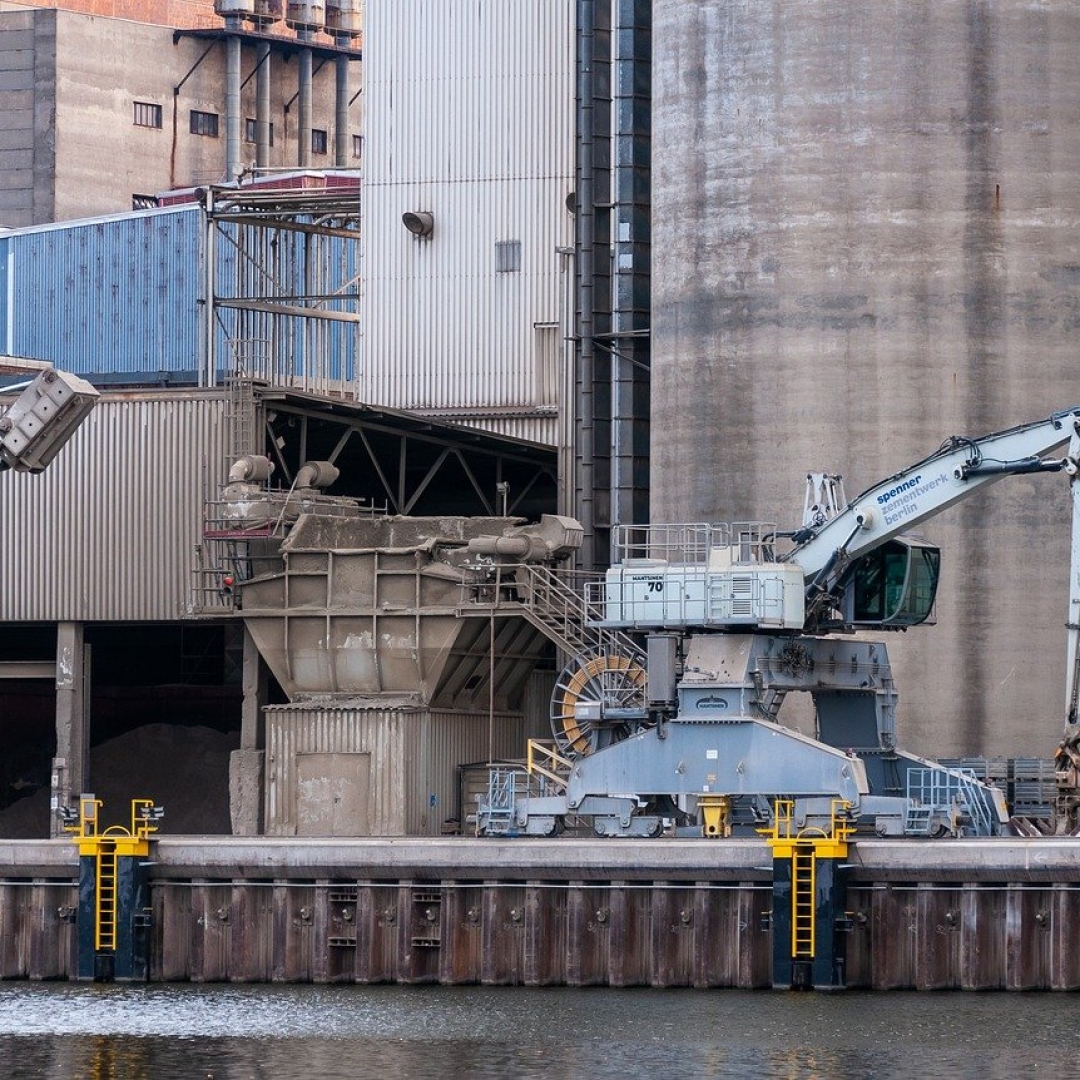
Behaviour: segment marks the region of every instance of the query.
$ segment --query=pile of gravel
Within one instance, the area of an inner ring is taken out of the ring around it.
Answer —
[[[164,834],[227,834],[231,832],[229,808],[229,755],[239,744],[238,733],[223,733],[209,728],[162,724],[150,724],[134,729],[91,749],[89,787],[104,804],[101,811],[101,826],[130,824],[130,803],[133,798],[149,798],[166,810],[158,831]],[[49,789],[43,788],[0,811],[0,837],[7,839],[35,839],[49,836]]]

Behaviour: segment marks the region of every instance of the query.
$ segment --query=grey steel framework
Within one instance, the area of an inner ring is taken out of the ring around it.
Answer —
[[[557,481],[554,449],[419,418],[405,412],[329,399],[317,399],[293,390],[265,387],[255,390],[262,412],[266,444],[287,486],[293,481],[296,469],[306,460],[326,460],[340,467],[343,476],[336,493],[364,495],[394,514],[454,513],[492,515],[504,512],[533,519],[553,508]]]
[[[359,180],[330,174],[317,189],[208,188],[204,196],[205,226],[201,380],[212,387],[223,376],[251,377],[317,392],[352,393],[358,337],[359,245],[346,242],[359,240]],[[235,251],[236,277],[230,287],[218,278],[218,245],[227,245]],[[222,334],[228,343],[228,356],[218,354]]]
[[[276,468],[273,484],[284,497],[305,461],[330,462],[341,471],[333,493],[359,499],[374,512],[407,515],[515,516],[534,520],[554,509],[557,501],[557,451],[553,448],[418,417],[411,413],[307,393],[246,379],[230,382],[225,456],[219,461],[219,482],[223,487],[231,463],[247,454],[268,455]],[[213,539],[219,509],[211,503],[205,515],[207,541],[200,551],[195,606],[204,614],[230,608],[219,587],[229,561],[223,541]]]

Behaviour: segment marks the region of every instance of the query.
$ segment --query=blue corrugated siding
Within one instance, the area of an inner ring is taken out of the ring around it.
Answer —
[[[148,379],[168,373],[187,374],[190,381],[198,367],[199,215],[195,209],[149,213],[14,233],[7,239],[13,248],[13,353],[53,362],[66,369],[89,377],[135,375]]]
[[[196,206],[12,232],[0,242],[0,256],[8,246],[12,252],[10,329],[4,325],[6,305],[0,305],[0,351],[51,362],[99,383],[138,382],[195,383],[200,362],[199,300],[202,290],[201,252],[204,243],[202,217]],[[302,358],[314,344],[327,358],[323,377],[351,380],[355,369],[356,331],[352,324],[335,323],[313,330],[304,328],[305,320],[285,320],[288,331],[265,334],[283,351],[278,368],[302,375]],[[243,270],[240,292],[256,292],[255,283],[267,279],[220,236],[217,243],[218,295],[236,295],[238,266]],[[258,317],[220,308],[216,331],[220,375],[236,352],[229,340],[259,336]],[[348,280],[356,275],[358,244],[344,239],[323,238],[327,279]],[[301,277],[304,235],[281,231],[273,235],[280,253],[285,245],[292,251],[283,261]],[[299,294],[306,288],[303,281],[278,280],[272,284],[283,293]],[[8,262],[0,258],[0,289],[4,288]],[[354,305],[331,303],[338,310]]]
[[[13,353],[8,337],[10,324],[9,315],[9,294],[8,255],[10,248],[10,240],[5,237],[0,237],[0,352]]]

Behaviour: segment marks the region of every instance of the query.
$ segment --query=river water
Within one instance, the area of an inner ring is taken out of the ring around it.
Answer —
[[[1080,1076],[1077,1000],[1073,995],[982,993],[782,993],[778,992],[422,987],[41,984],[0,982],[0,1078],[62,1080],[332,1080],[362,1078],[651,1078],[780,1078],[784,1080],[970,1077],[979,1080],[1032,1080]]]

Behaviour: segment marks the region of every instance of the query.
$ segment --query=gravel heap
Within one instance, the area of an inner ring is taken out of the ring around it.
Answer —
[[[135,798],[149,798],[166,810],[158,831],[164,834],[230,834],[228,765],[230,752],[238,747],[239,733],[223,733],[209,728],[149,723],[90,749],[90,789],[104,802],[101,813],[102,826],[130,823],[130,801]],[[7,839],[35,839],[49,836],[49,789],[44,787],[0,812],[0,837]]]

